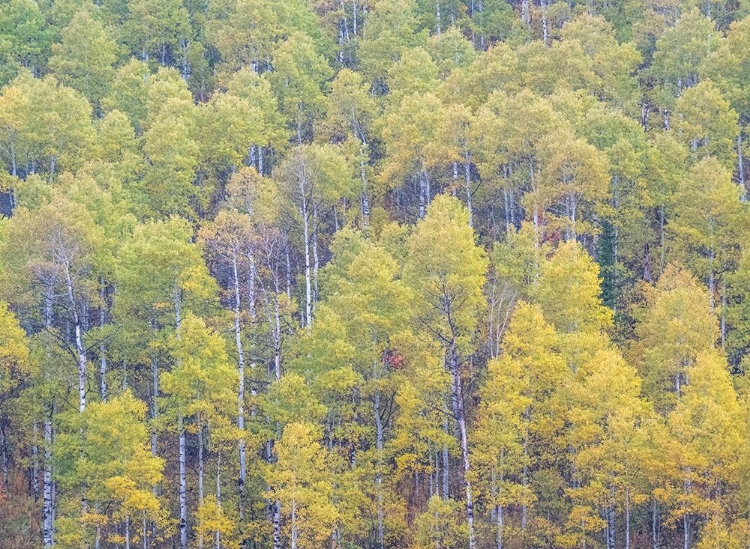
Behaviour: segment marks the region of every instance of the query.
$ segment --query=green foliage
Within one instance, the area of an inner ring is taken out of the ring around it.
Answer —
[[[750,258],[746,200],[750,186],[750,22],[746,2],[653,0],[546,2],[490,0],[7,0],[0,4],[0,531],[0,544],[22,547],[189,547],[386,548],[483,548],[746,547],[749,537],[748,381],[750,338]]]

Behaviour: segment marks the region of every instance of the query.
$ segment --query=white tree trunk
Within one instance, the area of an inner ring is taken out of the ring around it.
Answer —
[[[55,492],[52,477],[52,462],[51,449],[53,438],[52,413],[44,422],[44,439],[45,443],[44,450],[43,494],[43,541],[45,549],[50,548],[54,545]]]
[[[108,390],[106,377],[107,371],[107,361],[104,344],[103,343],[99,345],[100,359],[100,394],[102,402],[106,402],[108,395]],[[105,310],[106,304],[106,294],[103,282],[101,282],[100,297],[101,301],[99,317],[99,321],[101,329],[105,326],[106,318]]]
[[[630,504],[629,489],[626,488],[625,495],[626,533],[625,531],[625,549],[630,549],[631,544],[630,541],[631,533],[630,535],[631,527]]]
[[[186,434],[182,414],[178,418],[179,446],[179,495],[180,517],[179,525],[180,539],[180,549],[187,549],[188,529],[187,493],[186,478]]]
[[[297,549],[298,535],[297,521],[296,510],[296,502],[292,499],[291,506],[291,549]]]
[[[302,206],[300,210],[303,222],[303,231],[305,262],[305,323],[305,327],[310,328],[312,319],[312,295],[311,272],[310,241],[310,231],[306,197],[303,196]]]
[[[199,506],[202,506],[204,502],[204,474],[205,470],[204,449],[203,425],[201,425],[198,430],[198,458],[199,462],[198,467],[198,484]],[[204,538],[202,530],[199,536],[198,545],[199,549],[203,549],[204,543]]]
[[[467,201],[467,207],[469,215],[469,226],[473,228],[473,214],[472,201],[471,178],[471,167],[469,161],[468,155],[467,155],[464,163],[465,169],[465,181]]]
[[[86,354],[83,342],[83,338],[81,320],[75,301],[72,278],[70,272],[70,266],[67,260],[64,260],[67,293],[73,315],[78,372],[79,413],[85,412],[86,402],[86,393],[85,389],[86,375]]]
[[[281,530],[281,519],[280,514],[281,510],[281,506],[279,501],[275,501],[272,505],[273,509],[272,510],[273,539],[273,549],[282,549]]]
[[[382,477],[383,425],[380,407],[380,391],[376,390],[374,401],[374,410],[376,425],[377,474],[376,475],[377,497],[377,518],[378,522],[377,527],[377,536],[378,546],[383,549],[384,545],[384,505],[383,498]]]
[[[241,319],[241,303],[238,266],[237,250],[233,248],[232,253],[233,282],[234,290],[234,321],[235,341],[238,357],[238,375],[239,379],[238,392],[238,409],[237,426],[241,436],[238,443],[240,467],[238,484],[239,492],[239,518],[243,519],[243,501],[244,497],[247,471],[246,458],[246,443],[244,438],[245,422],[245,413],[244,409],[245,397],[245,358],[242,340]]]
[[[221,452],[219,451],[217,455],[217,462],[216,485],[216,495],[217,505],[220,510],[222,505],[221,484]],[[220,549],[220,532],[217,530],[215,533],[215,549]]]
[[[454,401],[454,414],[458,423],[464,473],[465,498],[469,543],[469,549],[476,549],[476,542],[474,528],[474,512],[472,488],[470,477],[470,456],[469,452],[467,431],[460,373],[458,369],[458,360],[457,351],[455,347],[455,342],[451,342],[450,349],[450,368],[453,379],[454,391],[455,396]]]

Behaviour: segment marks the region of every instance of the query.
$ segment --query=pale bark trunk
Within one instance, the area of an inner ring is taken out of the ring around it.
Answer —
[[[10,142],[11,162],[11,174],[13,177],[17,177],[17,164],[15,146],[15,141],[13,138]],[[14,191],[15,194],[15,188]]]
[[[378,522],[377,527],[377,536],[378,546],[383,549],[384,545],[384,507],[383,500],[382,477],[383,430],[383,425],[380,407],[380,391],[376,390],[374,401],[374,409],[376,425],[377,472],[376,475],[377,497],[377,518]]]
[[[273,334],[274,340],[274,373],[277,382],[281,379],[282,372],[281,365],[281,330],[280,307],[278,296],[278,286],[274,297],[274,330]]]
[[[317,304],[319,292],[318,281],[319,268],[320,264],[318,250],[318,208],[315,208],[313,214],[313,220],[314,228],[312,237],[313,239],[313,256],[314,260],[313,271],[313,313],[315,313],[315,309]]]
[[[38,437],[38,425],[36,421],[33,422],[33,435],[32,458],[32,489],[35,503],[39,498],[39,482],[38,459],[38,445],[37,441]]]
[[[473,214],[472,201],[471,178],[471,170],[468,155],[467,155],[465,163],[465,180],[467,200],[467,206],[469,217],[469,226],[473,228]]]
[[[67,260],[64,261],[67,292],[73,315],[78,372],[79,413],[85,412],[86,402],[86,394],[85,390],[86,374],[86,354],[83,342],[83,338],[81,321],[76,304],[74,295],[72,278],[70,272],[70,266]]]
[[[179,525],[180,539],[180,549],[187,549],[188,531],[187,493],[186,478],[186,434],[182,414],[178,418],[179,446],[179,495],[180,517]]]
[[[130,549],[130,516],[126,514],[125,521],[125,547],[126,549]]]
[[[504,187],[503,191],[504,201],[504,207],[506,235],[510,235],[510,227],[511,223],[510,214],[510,204],[509,200],[508,189]]]
[[[504,521],[503,510],[503,506],[498,505],[496,510],[497,530],[497,549],[503,549],[503,534],[504,526],[503,519]]]
[[[246,445],[244,437],[245,423],[245,413],[244,409],[245,393],[245,360],[242,340],[241,319],[241,303],[238,268],[237,251],[233,247],[232,254],[233,282],[234,290],[234,320],[235,342],[238,355],[238,375],[239,379],[238,392],[238,410],[237,425],[241,437],[238,442],[240,467],[238,484],[239,494],[239,518],[243,519],[243,502],[245,490],[246,476]],[[254,282],[255,281],[251,281],[251,286]]]
[[[738,164],[738,180],[740,185],[742,189],[743,196],[743,200],[747,200],[747,189],[745,185],[744,162],[744,157],[742,143],[742,130],[741,128],[737,140]]]
[[[442,479],[443,499],[446,500],[450,498],[450,459],[448,445],[444,443],[442,446]],[[443,429],[447,436],[450,432],[449,422],[447,415],[445,416],[443,425]]]
[[[651,519],[652,527],[652,549],[658,549],[659,545],[658,524],[658,517],[657,504],[656,500],[652,499],[652,515]]]
[[[143,541],[142,548],[144,549],[148,549],[149,545],[148,528],[147,519],[144,511],[144,514],[142,520],[142,543]]]
[[[222,505],[221,482],[221,454],[220,450],[217,454],[217,463],[216,486],[216,495],[217,505],[220,510]],[[220,532],[217,530],[215,533],[215,549],[220,549]]]
[[[665,266],[666,240],[665,233],[665,206],[662,204],[659,209],[660,225],[660,274],[662,274]]]
[[[291,281],[292,277],[291,272],[291,265],[289,249],[289,242],[288,237],[285,233],[284,239],[285,251],[286,277],[286,294],[288,299],[291,299]]]
[[[524,463],[522,471],[522,484],[524,488],[528,488],[528,457],[529,435],[528,428],[527,426],[525,434],[523,450],[524,452]],[[521,528],[524,532],[527,526],[528,512],[528,507],[524,499],[522,506]],[[530,420],[530,408],[526,407],[525,414],[526,424],[528,427]]]
[[[720,295],[721,303],[720,325],[721,341],[721,346],[723,350],[725,348],[726,338],[726,280],[725,276],[722,276],[721,287],[721,297]]]
[[[272,513],[273,535],[273,549],[281,549],[282,545],[281,534],[281,519],[280,515],[281,507],[279,501],[275,501],[272,505],[273,506]]]
[[[304,242],[305,264],[305,327],[310,328],[312,319],[312,297],[310,243],[310,232],[307,201],[304,195],[304,184],[301,184],[301,189],[303,193],[302,204],[300,211],[303,222],[303,234]]]
[[[297,523],[296,508],[296,502],[293,500],[291,503],[291,549],[297,549],[298,535]]]
[[[0,418],[0,446],[2,451],[2,455],[0,459],[2,471],[2,481],[3,487],[7,493],[9,486],[9,462],[7,446],[7,440],[5,435],[5,431],[3,418]]]
[[[43,541],[45,549],[50,548],[54,545],[54,531],[55,497],[54,484],[52,478],[52,459],[51,450],[53,439],[53,431],[52,420],[53,410],[45,421],[44,426],[44,439],[45,443],[44,450],[43,496]]]
[[[426,196],[427,192],[426,187],[426,174],[422,171],[419,178],[419,218],[423,219],[425,215],[425,211],[428,200]]]
[[[631,526],[630,503],[630,499],[629,490],[630,489],[626,488],[625,493],[625,518],[626,522],[625,541],[625,549],[630,549],[631,543]]]
[[[50,166],[49,181],[50,185],[53,181],[56,167],[56,160],[57,160],[55,155],[51,155],[50,158]]]
[[[360,161],[360,175],[362,183],[361,205],[362,209],[363,221],[363,226],[366,228],[369,224],[369,220],[370,208],[369,201],[368,188],[366,174],[365,165],[364,161]]]
[[[106,377],[107,371],[107,361],[104,344],[103,343],[99,345],[100,359],[100,394],[102,402],[106,402],[108,395],[108,390]],[[106,318],[105,308],[106,304],[106,292],[103,282],[101,282],[100,297],[101,301],[99,317],[100,327],[102,328],[105,326]]]
[[[155,357],[153,355],[151,359],[152,377],[151,413],[151,419],[154,420],[158,417],[158,403],[157,399],[159,394],[159,378],[158,363]],[[157,442],[158,436],[155,428],[152,429],[151,436],[151,452],[153,456],[157,456]]]
[[[204,502],[204,474],[205,470],[204,447],[203,426],[201,425],[198,430],[198,487],[199,505],[202,506]],[[204,543],[204,538],[202,530],[199,536],[198,545],[199,549],[203,549]]]
[[[476,543],[474,529],[474,513],[472,489],[470,478],[470,459],[469,455],[467,431],[460,373],[458,369],[458,362],[457,351],[455,347],[455,342],[451,342],[450,349],[450,368],[453,379],[455,396],[454,400],[455,406],[454,414],[456,418],[459,428],[460,440],[464,473],[464,484],[465,488],[467,521],[469,542],[469,549],[476,549]]]

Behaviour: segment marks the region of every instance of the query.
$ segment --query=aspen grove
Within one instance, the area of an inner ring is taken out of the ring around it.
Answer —
[[[3,0],[0,11],[0,549],[747,549],[750,545],[750,28],[750,0]]]

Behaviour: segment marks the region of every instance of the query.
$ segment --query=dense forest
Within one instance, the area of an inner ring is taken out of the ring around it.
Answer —
[[[0,548],[401,549],[745,549],[750,547],[750,338],[750,145],[750,2],[723,0],[2,0],[0,15]]]

